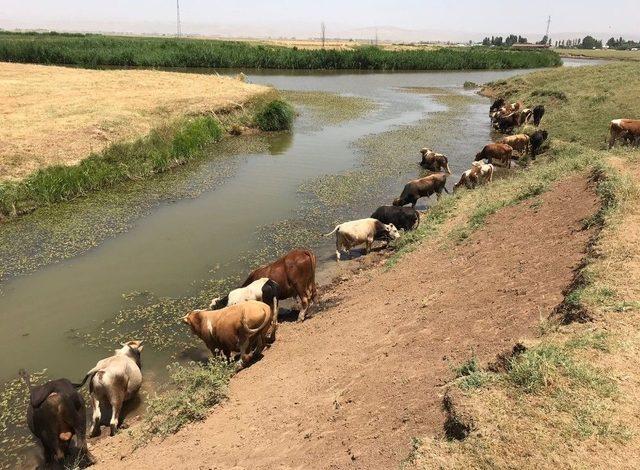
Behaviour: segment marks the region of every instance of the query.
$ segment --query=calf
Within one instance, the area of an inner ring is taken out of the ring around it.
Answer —
[[[271,329],[268,336],[269,342],[275,341],[275,335],[277,327],[278,307],[278,284],[270,279],[265,277],[252,282],[248,286],[235,289],[230,292],[227,296],[214,298],[211,302],[209,308],[212,310],[216,310],[250,300],[261,301],[272,307],[272,322]]]
[[[479,176],[479,170],[475,167],[467,170],[462,174],[460,179],[458,183],[453,186],[454,193],[459,187],[464,186],[469,189],[475,189],[478,182]]]
[[[254,270],[243,283],[242,288],[261,278],[269,278],[278,285],[278,300],[282,300],[296,296],[300,299],[301,309],[298,316],[298,321],[303,321],[310,305],[317,296],[317,288],[315,280],[315,273],[317,261],[313,251],[302,249],[295,249],[273,262],[260,267]]]
[[[472,167],[479,169],[477,174],[479,182],[490,183],[492,182],[494,171],[494,167],[491,163],[487,164],[480,162],[472,162]]]
[[[615,145],[616,140],[622,137],[625,137],[635,144],[636,139],[640,139],[640,120],[624,119],[616,119],[611,121],[610,125],[610,129],[609,150]]]
[[[500,161],[504,166],[509,167],[513,152],[513,148],[509,145],[501,143],[492,143],[486,145],[481,152],[475,155],[475,161],[479,161],[486,159],[488,163],[493,163],[493,159]]]
[[[544,142],[548,137],[548,132],[545,130],[541,131],[537,131],[533,133],[530,137],[530,146],[532,159],[535,159],[538,152]]]
[[[218,310],[209,311],[203,310],[195,310],[187,314],[182,318],[183,322],[190,326],[192,333],[201,338],[209,350],[216,356],[219,350],[230,363],[236,352],[240,354],[240,360],[236,367],[237,371],[249,365],[255,356],[260,354],[265,347],[267,333],[272,322],[273,314],[270,307],[263,302],[249,300]]]
[[[336,255],[337,261],[340,261],[340,252],[343,248],[348,252],[353,247],[360,245],[365,244],[365,254],[369,254],[373,241],[383,239],[397,239],[400,235],[396,227],[392,224],[387,225],[374,218],[367,218],[348,222],[336,226],[333,231],[324,236],[330,236],[336,232]]]
[[[500,140],[499,143],[506,144],[510,146],[515,150],[523,154],[527,152],[529,145],[530,141],[530,137],[525,134],[515,134],[517,135],[508,136]]]
[[[21,369],[19,373],[29,390],[29,402],[27,410],[27,424],[32,433],[40,442],[44,451],[45,464],[61,466],[66,456],[74,457],[75,453],[71,446],[72,439],[75,435],[76,443],[75,448],[82,453],[81,457],[88,459],[91,464],[91,458],[87,450],[86,433],[86,410],[84,400],[68,379],[59,379],[51,381],[39,386],[32,386],[27,370]]]
[[[80,389],[88,379],[93,411],[93,420],[90,436],[96,436],[100,434],[101,411],[99,405],[108,403],[111,407],[112,411],[110,423],[110,432],[111,436],[115,435],[119,423],[122,406],[124,402],[131,399],[140,389],[142,382],[141,363],[142,341],[131,341],[122,344],[120,349],[115,350],[115,354],[98,362],[95,367],[88,371],[82,382],[74,386]]]
[[[398,229],[408,231],[418,227],[420,219],[419,214],[415,209],[406,207],[386,206],[380,206],[370,217],[376,219],[385,224],[392,224]]]
[[[519,111],[515,111],[515,112],[505,115],[498,117],[495,126],[501,133],[507,133],[511,132],[514,128],[519,126],[524,123],[525,116]]]
[[[414,209],[417,202],[421,197],[430,197],[433,193],[437,194],[437,199],[440,199],[443,189],[447,194],[449,193],[446,187],[446,175],[442,174],[434,174],[408,182],[405,186],[399,198],[396,198],[393,202],[393,206],[403,206],[410,203]]]
[[[541,120],[545,113],[545,107],[542,105],[538,105],[534,107],[532,112],[534,125],[537,127],[540,125]]]
[[[444,169],[449,175],[451,172],[448,165],[448,158],[444,155],[433,151],[427,148],[423,148],[420,152],[422,156],[420,164],[422,166],[428,170],[435,172],[438,172]]]

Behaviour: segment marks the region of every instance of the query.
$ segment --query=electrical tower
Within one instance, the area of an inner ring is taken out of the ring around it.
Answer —
[[[179,0],[176,0],[177,14],[177,37],[180,38],[181,36],[181,26],[180,13],[180,9]]]
[[[546,33],[545,35],[548,39],[549,37],[550,27],[551,21],[551,17],[549,14],[547,22]]]

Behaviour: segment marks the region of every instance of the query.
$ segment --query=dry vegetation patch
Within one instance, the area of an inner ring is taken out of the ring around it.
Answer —
[[[153,129],[181,116],[211,114],[243,103],[255,96],[268,92],[268,88],[221,76],[142,70],[118,70],[102,71],[60,67],[6,63],[0,63],[0,114],[4,117],[0,132],[0,181],[19,180],[41,168],[53,165],[74,165],[94,152],[98,152],[116,142],[133,140],[147,134]]]

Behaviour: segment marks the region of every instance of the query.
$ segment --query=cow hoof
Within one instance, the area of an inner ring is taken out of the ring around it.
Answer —
[[[110,425],[110,436],[114,437],[117,431],[117,426],[113,425]]]

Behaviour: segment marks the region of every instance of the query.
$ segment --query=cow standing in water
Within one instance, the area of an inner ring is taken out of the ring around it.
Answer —
[[[368,254],[371,249],[374,240],[393,240],[399,238],[400,234],[395,226],[391,224],[387,225],[374,218],[366,218],[347,222],[337,225],[332,232],[325,234],[326,237],[336,233],[336,260],[340,261],[342,248],[348,252],[353,247],[364,244],[365,246],[365,254]]]
[[[30,430],[40,443],[44,451],[45,465],[62,467],[63,460],[67,457],[74,457],[79,452],[82,459],[87,463],[93,463],[87,448],[86,435],[86,408],[83,398],[68,379],[57,379],[38,386],[32,386],[27,370],[21,369],[19,374],[24,381],[29,391],[29,402],[27,410],[27,423]],[[71,446],[74,436],[76,441],[75,449]]]

